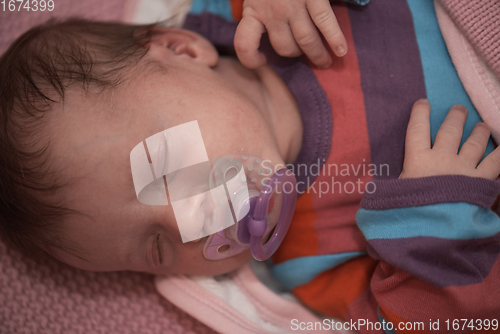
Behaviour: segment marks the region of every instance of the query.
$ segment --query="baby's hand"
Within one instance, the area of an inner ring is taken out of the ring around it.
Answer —
[[[329,0],[245,0],[243,4],[243,15],[236,32],[234,42],[236,52],[242,64],[249,68],[256,68],[266,64],[266,57],[258,50],[262,34],[267,30],[272,46],[279,55],[289,57],[295,57],[305,53],[312,63],[319,67],[329,67],[332,61],[331,57],[322,40],[319,33],[323,35],[330,48],[340,57],[344,56],[347,51],[347,43],[331,7]]]
[[[489,128],[483,123],[476,124],[469,137],[458,152],[465,122],[467,115],[467,111],[465,107],[458,105],[452,107],[447,115],[436,136],[434,145],[431,149],[430,122],[430,106],[427,100],[419,100],[414,104],[407,129],[403,170],[399,178],[414,178],[446,174],[463,175],[474,177],[478,177],[495,180],[500,173],[500,146],[492,152],[478,165],[486,149],[490,133]]]

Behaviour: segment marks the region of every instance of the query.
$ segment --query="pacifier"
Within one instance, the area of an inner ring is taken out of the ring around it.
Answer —
[[[212,177],[209,184],[211,189],[224,185],[234,213],[235,224],[214,234],[210,235],[205,244],[203,253],[206,258],[212,260],[218,260],[233,256],[250,248],[254,258],[260,261],[266,260],[274,253],[281,243],[289,227],[293,215],[297,195],[295,177],[291,171],[285,168],[272,173],[272,165],[266,166],[265,161],[257,157],[244,154],[234,154],[220,159],[215,159],[212,170]]]

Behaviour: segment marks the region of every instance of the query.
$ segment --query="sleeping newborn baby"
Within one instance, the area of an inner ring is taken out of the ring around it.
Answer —
[[[248,252],[220,261],[207,261],[202,254],[203,242],[182,243],[171,206],[149,206],[138,201],[131,176],[130,153],[136,144],[163,130],[195,120],[198,124],[209,157],[222,157],[233,152],[249,152],[280,165],[294,160],[301,146],[301,120],[293,98],[280,78],[268,67],[253,71],[245,68],[234,59],[220,57],[214,47],[202,37],[189,31],[156,27],[136,27],[106,23],[95,23],[76,20],[35,28],[16,42],[2,59],[2,73],[9,73],[9,86],[1,93],[12,101],[8,110],[2,106],[7,127],[4,139],[20,152],[2,160],[14,164],[6,178],[12,183],[3,188],[12,204],[1,210],[7,219],[10,237],[25,248],[38,246],[63,262],[88,270],[131,270],[162,274],[177,273],[215,275],[235,269],[250,259]],[[23,168],[14,168],[18,162],[19,153],[24,157]],[[20,72],[8,72],[5,68],[15,68]],[[14,131],[16,126],[22,126],[24,130]]]
[[[338,155],[332,139],[332,120],[360,117],[342,111],[350,102],[339,93],[336,101],[347,102],[330,108],[335,93],[321,77],[329,76],[330,83],[336,76],[327,69],[334,63],[346,54],[351,36],[346,40],[328,1],[298,0],[285,7],[285,1],[245,1],[243,16],[235,36],[234,48],[240,60],[231,55],[221,55],[211,42],[196,32],[153,25],[139,26],[74,19],[61,22],[53,21],[32,29],[17,39],[0,60],[0,102],[3,125],[1,129],[0,206],[2,235],[27,254],[49,256],[76,267],[93,271],[130,270],[164,275],[175,274],[216,275],[232,271],[247,262],[252,255],[248,247],[233,255],[216,260],[207,258],[205,249],[210,232],[183,235],[179,219],[183,215],[192,220],[201,219],[196,210],[206,204],[195,202],[192,210],[176,211],[172,190],[181,167],[151,171],[170,205],[149,205],[140,193],[146,183],[134,176],[134,152],[143,154],[144,165],[153,169],[158,156],[148,141],[155,134],[193,124],[192,136],[202,138],[205,163],[220,158],[256,156],[264,165],[264,173],[256,166],[256,174],[270,176],[286,166],[298,176],[295,189],[305,199],[316,174],[302,175],[293,166],[305,165],[307,169],[319,161],[318,169]],[[478,122],[458,152],[468,111],[462,106],[452,106],[431,148],[430,105],[426,100],[418,100],[412,109],[406,136],[405,159],[392,190],[414,192],[413,179],[429,192],[436,187],[449,187],[454,198],[441,197],[441,201],[451,205],[467,205],[465,220],[485,220],[495,227],[500,223],[486,203],[462,198],[454,190],[466,181],[470,192],[486,191],[494,199],[498,185],[495,180],[500,172],[500,149],[492,150],[488,126]],[[350,252],[349,261],[363,261],[363,266],[352,268],[354,274],[371,278],[378,266],[398,266],[373,249],[367,256],[367,241],[356,237],[362,233],[370,240],[374,221],[397,221],[390,210],[363,208],[358,213],[358,228],[353,215],[347,223],[355,245],[341,252]],[[258,50],[263,31],[268,32],[271,45],[279,55],[289,57],[308,56],[277,68],[266,63],[266,56]],[[300,290],[298,295],[308,306],[343,319],[360,315],[345,309],[317,304]],[[370,178],[363,178],[361,191],[338,203],[325,195],[324,207],[354,203],[357,209]],[[413,211],[412,217],[437,223],[457,210],[439,206],[434,216]],[[354,150],[341,158],[351,161],[370,162],[370,150]],[[433,277],[416,275],[415,279],[438,289],[447,285]],[[192,153],[189,147],[185,152],[169,153],[168,142],[163,149],[174,164]],[[426,200],[407,204],[409,209],[426,210],[437,202]],[[299,216],[292,221],[290,233],[309,235],[298,222],[306,216]],[[211,16],[200,16],[210,24],[235,25]],[[255,193],[265,192],[265,182],[255,182]],[[395,311],[382,308],[381,317],[391,319]],[[377,317],[377,303],[369,307],[368,317]],[[414,231],[415,226],[408,222],[400,229]],[[331,298],[334,305],[346,305],[346,301]],[[283,208],[278,199],[274,208],[277,213]],[[266,214],[273,215],[273,208],[266,204]],[[344,138],[356,138],[356,133],[348,132]],[[473,306],[464,312],[469,316],[474,314]],[[337,66],[348,68],[350,63],[346,61]],[[233,202],[231,216],[238,214]],[[251,184],[252,177],[242,178]],[[271,225],[264,240],[271,234]],[[446,302],[446,297],[434,297]]]
[[[248,152],[269,162],[268,168],[293,162],[296,158],[302,143],[302,126],[299,112],[293,97],[281,78],[268,65],[252,71],[232,57],[221,57],[210,42],[192,31],[154,26],[130,26],[119,24],[70,20],[61,23],[52,22],[28,31],[13,44],[2,58],[2,112],[5,126],[2,140],[4,144],[3,203],[4,227],[9,239],[22,249],[31,253],[42,251],[66,263],[88,270],[133,270],[155,273],[218,274],[235,269],[249,259],[249,251],[218,262],[204,260],[201,250],[204,242],[182,243],[171,206],[147,206],[138,201],[134,189],[129,156],[135,145],[158,132],[195,120],[200,128],[207,154],[212,158],[234,153]],[[312,48],[320,57],[317,62],[329,64],[331,59],[322,43]],[[346,42],[336,25],[333,42],[342,47]],[[336,22],[330,7],[324,2],[316,11],[327,5],[330,15],[329,23]],[[310,20],[300,20],[310,30]]]

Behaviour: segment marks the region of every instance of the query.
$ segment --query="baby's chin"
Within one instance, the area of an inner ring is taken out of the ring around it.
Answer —
[[[208,260],[203,257],[194,261],[190,261],[190,263],[183,263],[176,267],[178,268],[171,268],[164,270],[160,270],[157,272],[149,272],[153,274],[169,276],[171,274],[190,275],[205,276],[214,276],[228,273],[238,269],[245,265],[252,257],[250,249],[228,258],[220,260]]]

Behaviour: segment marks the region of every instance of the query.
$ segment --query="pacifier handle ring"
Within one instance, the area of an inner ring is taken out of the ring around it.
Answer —
[[[269,258],[277,249],[283,240],[288,230],[294,212],[297,195],[296,188],[296,180],[294,174],[289,170],[285,168],[275,172],[267,182],[257,200],[253,215],[248,227],[251,237],[250,241],[251,253],[256,260],[263,261]],[[282,196],[282,207],[279,218],[271,237],[266,244],[262,244],[263,237],[267,227],[267,220],[266,220],[268,204],[272,196],[277,189],[279,184],[281,184]],[[285,185],[293,186],[291,191],[287,192]]]

